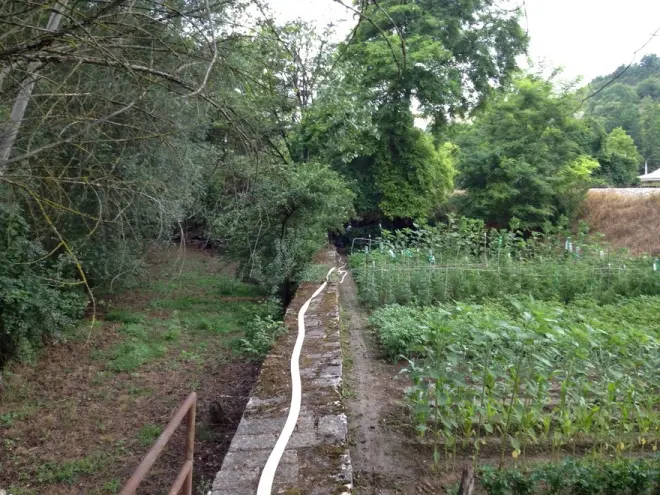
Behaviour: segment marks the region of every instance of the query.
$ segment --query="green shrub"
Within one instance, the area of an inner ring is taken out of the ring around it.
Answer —
[[[265,356],[276,341],[277,337],[287,331],[281,321],[276,321],[270,316],[263,317],[259,315],[255,315],[253,319],[247,324],[244,337],[236,341],[235,348],[239,353],[255,357],[261,357]]]
[[[407,307],[394,304],[380,309],[373,313],[370,319],[370,323],[377,328],[380,341],[387,355],[392,358],[396,358],[401,355],[409,356],[417,351],[423,352],[422,346],[428,339],[429,335],[432,331],[428,324],[431,314],[435,321],[434,331],[441,331],[443,323],[443,314],[447,316],[450,314],[441,310],[430,310],[421,308]]]
[[[33,239],[27,223],[18,209],[0,204],[0,366],[8,359],[30,360],[34,353],[34,349],[42,345],[44,340],[73,325],[82,315],[88,301],[79,285],[73,285],[71,280],[65,274],[70,268],[67,257],[63,254],[50,256],[38,239]]]
[[[217,183],[211,184],[209,194],[213,206],[208,213],[213,235],[227,244],[227,254],[240,262],[239,272],[242,277],[255,281],[272,295],[278,296],[286,305],[295,292],[295,286],[313,255],[327,244],[329,230],[339,229],[352,212],[353,195],[340,175],[325,165],[311,162],[300,165],[289,165],[261,163],[241,163],[232,171],[228,166],[226,174],[216,174]],[[239,182],[249,184],[249,189],[234,198],[222,197],[221,192]]]

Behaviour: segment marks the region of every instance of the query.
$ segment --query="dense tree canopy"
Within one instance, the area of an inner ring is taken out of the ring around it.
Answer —
[[[239,260],[242,274],[287,299],[306,261],[325,241],[328,230],[339,229],[356,207],[362,218],[423,217],[436,209],[451,191],[458,148],[437,138],[452,119],[467,116],[516,73],[516,57],[525,50],[527,38],[517,22],[520,12],[503,10],[492,0],[406,2],[401,0],[344,4],[356,17],[351,37],[337,46],[331,27],[323,30],[300,21],[278,25],[265,3],[245,0],[113,0],[109,2],[8,0],[0,8],[0,235],[4,242],[0,260],[0,361],[25,351],[78,316],[99,287],[112,288],[140,272],[145,251],[154,242],[168,242],[191,229],[201,229],[225,254]],[[37,320],[26,317],[37,303],[35,293],[41,298]],[[419,116],[430,122],[429,133],[414,124]]]
[[[634,184],[638,181],[638,175],[639,165],[642,159],[633,140],[622,127],[617,127],[604,137],[602,141],[602,148],[597,156],[600,166],[594,175],[601,179],[608,185],[626,186]]]
[[[550,82],[530,76],[516,80],[511,88],[500,93],[474,123],[457,139],[461,150],[459,167],[460,177],[459,184],[466,192],[459,199],[464,213],[484,219],[491,225],[506,226],[515,216],[524,228],[537,228],[548,222],[557,221],[561,215],[571,215],[579,202],[592,173],[600,164],[588,155],[591,133],[587,123],[572,116],[577,101],[572,93],[557,93]]]
[[[591,82],[588,89],[589,95],[586,105],[585,116],[594,118],[601,122],[608,133],[619,127],[632,137],[642,159],[638,162],[639,172],[644,161],[648,161],[650,166],[660,168],[660,97],[660,58],[656,55],[645,55],[638,64],[620,67],[612,74],[600,77]]]
[[[432,129],[440,130],[452,118],[466,115],[481,104],[495,87],[506,82],[516,68],[515,58],[525,50],[527,39],[518,22],[518,11],[506,12],[487,0],[451,2],[437,0],[416,2],[385,0],[377,3],[367,2],[361,12],[360,22],[349,42],[341,48],[342,55],[351,60],[353,87],[360,89],[375,108],[372,119],[379,135],[371,153],[362,155],[343,168],[349,177],[363,184],[357,188],[360,209],[365,213],[379,211],[389,217],[414,217],[428,215],[451,188],[454,173],[450,152],[435,149],[430,138],[414,128],[413,107],[422,116],[430,120]]]

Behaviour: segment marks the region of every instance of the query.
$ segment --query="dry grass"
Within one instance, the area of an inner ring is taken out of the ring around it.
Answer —
[[[615,247],[625,247],[635,254],[647,253],[653,255],[660,255],[660,194],[636,195],[621,194],[614,190],[590,190],[585,205],[585,217],[594,232],[602,233],[607,241]]]

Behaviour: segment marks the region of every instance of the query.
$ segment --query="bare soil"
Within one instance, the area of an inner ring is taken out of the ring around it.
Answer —
[[[349,356],[345,356],[347,401],[350,446],[355,479],[355,493],[360,495],[385,494],[443,493],[444,487],[459,481],[460,469],[448,474],[432,472],[432,452],[428,446],[420,444],[407,424],[408,413],[402,401],[408,381],[400,372],[403,366],[386,361],[383,357],[375,339],[368,329],[366,311],[360,306],[354,280],[350,271],[340,288],[340,303],[342,311],[342,322],[347,334]]]
[[[198,393],[195,462],[195,493],[206,494],[222,462],[246,404],[261,364],[233,356],[226,340],[241,334],[232,327],[225,333],[193,332],[183,325],[176,340],[166,342],[166,354],[131,371],[108,371],[107,355],[128,339],[126,333],[120,332],[121,322],[102,322],[91,331],[84,324],[79,335],[66,336],[46,347],[32,365],[11,365],[4,371],[0,388],[0,487],[15,495],[36,494],[115,494],[137,466],[173,413],[192,390]],[[149,303],[166,298],[162,292],[151,292],[148,284],[106,299],[113,309],[130,310],[145,314],[144,328],[157,335],[159,325],[168,328],[178,312]],[[214,275],[227,271],[227,264],[199,250],[189,249],[183,254],[173,250],[153,256],[155,282],[169,283],[169,274],[159,275],[174,262],[187,261],[182,273],[192,267],[212,283]],[[140,493],[166,493],[183,463],[184,424],[174,437],[141,486]],[[195,297],[207,305],[181,312],[181,317],[213,317],[242,304],[240,311],[248,313],[255,297],[212,296],[210,287],[200,287],[179,296]],[[220,421],[209,416],[209,404],[219,402],[223,412]],[[168,301],[177,302],[176,294],[170,294]]]

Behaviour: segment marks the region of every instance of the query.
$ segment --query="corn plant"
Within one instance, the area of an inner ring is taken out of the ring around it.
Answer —
[[[576,456],[586,445],[596,458],[608,453],[619,457],[657,447],[660,418],[660,373],[660,317],[650,316],[640,323],[646,331],[632,325],[623,325],[617,328],[592,318],[599,314],[598,308],[563,308],[529,299],[523,303],[512,301],[508,307],[494,306],[459,305],[420,309],[411,307],[390,306],[377,311],[372,318],[387,349],[409,357],[408,372],[412,378],[408,399],[415,427],[422,436],[432,431],[437,466],[443,453],[446,467],[453,466],[458,450],[471,452],[476,463],[484,440],[498,438],[500,467],[509,455],[525,463],[528,446],[547,449],[555,460],[569,452]]]
[[[634,257],[621,250],[615,251],[595,238],[580,234],[571,238],[567,232],[548,228],[548,232],[524,234],[520,231],[485,229],[482,223],[466,218],[439,227],[419,226],[416,230],[405,229],[391,233],[383,230],[383,237],[366,243],[363,252],[356,252],[350,258],[363,301],[367,306],[374,307],[395,303],[427,305],[462,300],[476,301],[513,295],[531,295],[538,299],[570,301],[585,295],[607,302],[617,296],[660,295],[660,273],[654,270],[654,259],[647,257]]]

